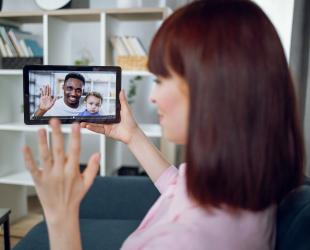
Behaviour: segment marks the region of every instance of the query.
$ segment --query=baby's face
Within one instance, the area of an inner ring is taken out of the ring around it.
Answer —
[[[86,105],[86,109],[91,113],[95,113],[99,111],[101,104],[100,99],[94,96],[89,96],[87,99]]]

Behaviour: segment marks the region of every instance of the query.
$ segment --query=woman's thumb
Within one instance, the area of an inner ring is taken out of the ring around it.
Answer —
[[[124,89],[123,88],[120,92],[119,96],[121,107],[128,107],[128,103],[126,97]]]

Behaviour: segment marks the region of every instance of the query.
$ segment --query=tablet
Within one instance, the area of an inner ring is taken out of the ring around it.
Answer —
[[[62,124],[67,124],[75,122],[112,123],[116,123],[120,122],[120,112],[119,93],[121,89],[121,68],[117,66],[82,66],[38,65],[26,65],[23,69],[24,107],[24,121],[26,125],[39,124],[47,124],[50,119],[54,117],[60,119]]]

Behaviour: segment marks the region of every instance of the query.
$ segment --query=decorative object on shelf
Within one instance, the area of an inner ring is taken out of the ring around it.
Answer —
[[[142,80],[142,77],[140,76],[136,76],[134,77],[129,80],[130,84],[129,83],[129,88],[127,96],[127,100],[130,105],[132,105],[134,103],[137,91],[137,82]]]
[[[47,0],[35,0],[36,4],[42,9],[45,10],[55,10],[65,8],[89,8],[89,0],[53,0],[55,1]]]
[[[80,58],[75,60],[74,63],[76,65],[83,65],[88,66],[86,65],[91,65],[93,61],[93,58],[89,50],[85,48],[83,48],[80,52]]]
[[[110,38],[110,41],[112,45],[114,51],[115,59],[115,63],[120,66],[125,70],[145,70],[147,69],[146,64],[147,66],[147,57],[146,52],[141,42],[138,37],[132,36],[115,36]]]
[[[46,10],[54,10],[63,8],[67,6],[71,1],[72,0],[57,0],[53,1],[47,0],[35,0],[36,3],[41,9]]]
[[[117,65],[121,66],[123,70],[147,70],[147,57],[141,56],[117,56],[116,61],[116,65]]]

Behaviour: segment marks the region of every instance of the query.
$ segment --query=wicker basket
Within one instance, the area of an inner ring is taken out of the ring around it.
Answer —
[[[116,63],[124,70],[146,70],[147,68],[147,57],[145,56],[117,56],[116,59]]]

